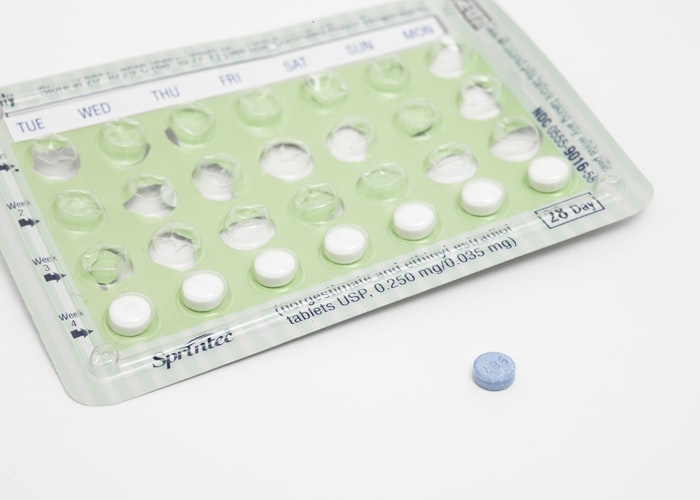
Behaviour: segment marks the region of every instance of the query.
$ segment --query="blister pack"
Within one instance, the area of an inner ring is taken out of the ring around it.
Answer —
[[[276,32],[165,53],[3,88],[0,130],[0,246],[66,391],[83,404],[112,404],[155,390],[482,270],[619,221],[640,211],[651,198],[652,188],[545,58],[491,0],[419,0],[385,5]]]

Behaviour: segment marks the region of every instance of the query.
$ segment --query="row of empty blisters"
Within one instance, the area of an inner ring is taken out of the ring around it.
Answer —
[[[205,217],[218,218],[218,238],[234,253],[249,252],[255,254],[248,273],[257,287],[283,292],[298,278],[306,259],[324,259],[342,274],[364,259],[370,247],[383,245],[370,235],[362,220],[345,220],[349,203],[365,204],[378,203],[391,204],[391,216],[385,225],[388,237],[415,244],[428,241],[440,225],[441,215],[431,199],[422,199],[411,178],[435,185],[458,186],[454,207],[466,216],[487,221],[499,216],[509,198],[508,189],[497,178],[480,175],[480,161],[468,140],[442,142],[443,112],[429,97],[400,97],[410,87],[411,73],[403,59],[395,57],[369,62],[362,71],[365,85],[391,113],[388,127],[366,118],[349,118],[350,86],[336,71],[312,75],[295,82],[300,102],[314,111],[304,116],[286,116],[285,101],[272,86],[234,95],[232,118],[263,146],[255,153],[256,163],[239,161],[235,151],[251,147],[241,135],[211,146],[218,130],[216,113],[203,102],[169,109],[167,123],[159,130],[151,130],[138,119],[118,119],[75,138],[54,135],[33,142],[28,149],[35,176],[54,186],[76,182],[69,189],[57,190],[50,207],[51,221],[60,230],[76,234],[94,232],[108,224],[125,223],[118,214],[113,218],[92,186],[100,184],[100,169],[119,169],[123,185],[103,187],[97,190],[118,198],[119,209],[136,215],[148,232],[148,256],[154,264],[183,273],[176,296],[180,306],[194,313],[227,312],[233,300],[229,279],[218,269],[202,267],[203,244],[199,229],[172,218],[173,212],[191,209],[202,210],[199,201],[189,196],[190,207],[182,202],[181,189],[197,193],[202,203],[213,202],[225,210],[207,211]],[[557,154],[540,154],[544,142],[537,126],[523,116],[504,113],[501,83],[489,73],[463,74],[464,56],[458,51],[459,67],[455,68],[454,46],[435,60],[427,68],[436,79],[460,77],[454,97],[455,109],[465,122],[479,122],[489,129],[487,150],[495,161],[527,164],[525,186],[534,193],[549,194],[563,191],[572,180],[572,166]],[[105,291],[129,281],[135,272],[128,243],[99,242],[81,250],[78,273]],[[148,295],[127,289],[112,297],[104,316],[107,327],[122,337],[138,336],[152,328],[160,305]],[[286,238],[285,245],[273,244],[280,223],[264,203],[238,203],[241,192],[254,192],[264,177],[282,183],[259,185],[260,190],[279,190],[278,197],[287,197],[288,216],[299,224],[295,238]],[[406,141],[423,141],[425,152],[409,164],[373,160],[382,144],[382,133]],[[181,168],[147,160],[165,147],[197,160],[188,164],[188,185],[172,181],[167,168]],[[343,198],[332,182],[317,182],[316,172],[356,165],[351,201]],[[296,129],[319,135],[321,128],[337,116],[335,125],[327,128],[320,140],[336,164],[319,164],[316,152],[303,140],[292,138]],[[303,231],[305,227],[324,228],[320,248],[312,248]],[[75,141],[93,144],[92,164],[86,164]],[[202,150],[227,144],[225,153]],[[82,245],[79,237],[66,240],[72,245]],[[153,221],[163,221],[154,232],[150,229]],[[447,136],[461,137],[458,131],[447,131]],[[103,158],[107,164],[95,164],[94,158]]]

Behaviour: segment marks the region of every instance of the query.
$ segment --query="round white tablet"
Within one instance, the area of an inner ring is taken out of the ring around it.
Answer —
[[[324,240],[324,253],[328,259],[335,263],[344,265],[356,262],[362,258],[367,250],[368,242],[368,238],[367,234],[362,228],[352,225],[340,225],[329,230],[326,234]]]
[[[433,232],[438,220],[437,214],[434,208],[430,204],[414,201],[401,204],[395,211],[393,217],[393,228],[395,233],[401,238],[412,241],[419,240],[427,237]]]
[[[207,271],[191,273],[183,282],[181,291],[183,303],[190,309],[197,312],[206,312],[215,309],[221,305],[227,293],[227,287],[225,279],[219,273]]]
[[[488,216],[494,214],[502,207],[506,197],[506,192],[504,186],[496,180],[483,178],[472,180],[465,185],[462,191],[461,202],[463,209],[471,215],[480,216]]]
[[[298,267],[297,258],[291,251],[283,249],[271,249],[262,252],[255,258],[254,265],[254,274],[255,278],[261,285],[271,288],[277,288],[282,287],[288,284],[294,279]]]
[[[528,173],[529,183],[532,188],[543,193],[552,193],[563,189],[568,183],[572,175],[572,170],[570,165],[564,160],[558,157],[552,156],[543,156],[532,161],[528,169]]]
[[[109,306],[108,315],[109,324],[114,331],[120,335],[130,337],[139,335],[146,331],[153,321],[154,313],[152,303],[146,297],[136,294],[124,294],[114,299]]]

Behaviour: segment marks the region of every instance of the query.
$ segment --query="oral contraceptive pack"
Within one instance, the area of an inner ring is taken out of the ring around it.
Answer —
[[[491,0],[409,0],[296,26],[277,32],[168,52],[1,88],[0,155],[0,247],[67,392],[79,402],[94,405],[117,403],[213,369],[416,294],[626,218],[641,210],[651,198],[651,187],[539,51]]]

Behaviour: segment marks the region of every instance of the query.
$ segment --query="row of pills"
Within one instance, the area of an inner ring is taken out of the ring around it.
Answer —
[[[172,269],[185,270],[193,268],[201,255],[202,246],[196,229],[177,223],[170,223],[152,236],[148,254],[154,262]],[[277,229],[263,206],[245,206],[232,209],[220,233],[221,239],[231,248],[242,251],[254,250],[269,244]],[[131,264],[124,248],[120,246],[100,244],[85,253],[82,260],[83,270],[99,284],[105,286],[122,281],[131,275]],[[397,206],[393,213],[391,226],[395,235],[407,241],[418,241],[429,237],[438,225],[438,213],[431,204],[420,201],[408,201]],[[465,183],[461,191],[460,204],[466,213],[479,217],[491,216],[502,208],[507,198],[506,190],[498,180],[487,178],[477,178]],[[362,258],[368,246],[368,235],[362,228],[350,225],[342,225],[329,229],[324,240],[324,253],[330,261],[341,265],[352,264]],[[530,164],[529,177],[532,187],[542,192],[555,192],[566,186],[572,174],[570,165],[557,157],[539,157]],[[329,196],[326,200],[321,200],[318,194],[311,194],[312,207],[300,215],[309,223],[329,222],[339,217],[342,212],[342,202],[335,196],[330,185],[312,186]]]
[[[135,293],[127,293],[117,297],[111,302],[108,312],[108,323],[114,332],[123,336],[136,336],[145,332],[155,320],[155,306],[148,297]],[[192,311],[201,313],[210,312],[220,307],[230,293],[226,280],[221,274],[211,271],[198,271],[190,274],[183,280],[179,296],[183,305]],[[252,276],[259,285],[272,289],[281,288],[291,283],[299,272],[299,262],[297,256],[289,249],[273,248],[262,251],[255,257],[252,269]],[[367,233],[359,226],[339,225],[327,232],[324,239],[324,253],[331,261],[342,264],[350,264],[359,260],[364,256],[369,244]]]

